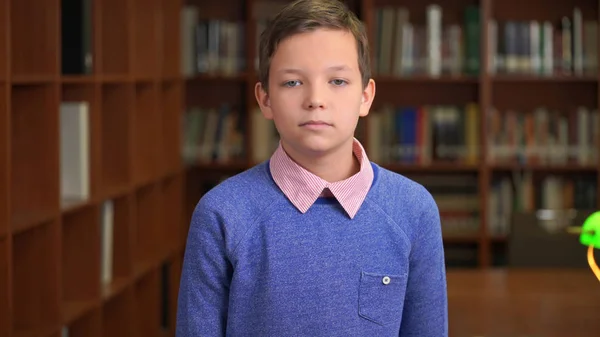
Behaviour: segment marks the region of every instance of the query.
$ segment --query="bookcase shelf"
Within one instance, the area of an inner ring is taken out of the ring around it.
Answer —
[[[157,99],[160,93],[155,83],[138,83],[136,86],[136,94],[133,125],[134,131],[134,174],[138,179],[135,184],[144,183],[156,177],[159,174],[157,169],[161,158],[162,151],[160,151],[162,142],[161,117]]]
[[[160,287],[159,272],[154,270],[144,275],[134,284],[135,304],[136,318],[134,322],[137,322],[136,329],[140,336],[159,337],[160,335],[161,327],[160,302],[161,298],[156,295],[160,294]]]
[[[112,224],[112,235],[107,235],[108,245],[108,252],[102,254],[101,259],[104,263],[108,263],[107,267],[109,274],[101,284],[101,296],[104,300],[109,299],[118,294],[128,285],[133,273],[133,234],[134,208],[135,199],[130,195],[124,195],[112,199],[108,199],[104,202],[111,202],[113,207]]]
[[[180,148],[181,140],[181,114],[182,110],[183,86],[179,81],[166,81],[161,83],[160,90],[160,101],[157,105],[160,115],[162,128],[162,132],[158,132],[162,135],[162,141],[157,145],[162,149],[161,158],[158,163],[161,172],[166,173],[174,173],[182,168],[182,161],[179,151],[175,150]]]
[[[136,200],[135,209],[136,211],[134,233],[134,248],[135,274],[147,273],[149,266],[154,266],[163,252],[160,247],[168,247],[168,243],[161,244],[162,239],[161,234],[162,217],[164,196],[161,194],[160,185],[152,183],[152,184],[138,188],[136,192]]]
[[[164,221],[161,222],[160,235],[161,241],[168,243],[164,246],[169,250],[164,252],[166,253],[173,252],[184,245],[186,240],[185,234],[187,233],[183,224],[183,214],[182,209],[178,206],[183,204],[183,183],[181,175],[174,175],[166,178],[162,181],[160,194],[163,198],[162,207]]]
[[[159,316],[145,317],[149,313],[138,304],[156,303],[157,315],[162,310],[173,315],[161,301],[158,285],[155,292],[146,286],[146,275],[159,275],[161,261],[172,265],[175,252],[182,252],[182,225],[184,172],[180,155],[181,118],[184,96],[183,78],[180,73],[179,42],[181,1],[165,0],[0,0],[0,336],[59,337],[67,332],[71,337],[138,336],[148,319],[158,322]],[[162,203],[169,204],[168,216],[178,217],[171,232],[171,222],[162,216]],[[152,224],[147,232],[144,221]],[[168,243],[161,240],[170,235]]]
[[[63,209],[79,205],[84,205],[99,196],[100,151],[101,141],[100,135],[101,117],[100,85],[92,82],[68,83],[63,82],[61,93],[61,103],[63,108],[67,105],[78,105],[78,111],[62,111],[70,115],[63,126],[67,143],[76,142],[85,146],[74,148],[69,145],[61,156],[65,156],[67,164],[61,168],[65,173],[64,181],[75,182],[79,186],[83,187],[84,193],[74,194],[61,193],[61,208]],[[70,139],[76,135],[82,138],[78,141]],[[80,170],[74,167],[89,167],[88,171],[84,169]],[[77,156],[72,152],[78,152]],[[71,120],[76,121],[71,124]]]
[[[101,311],[99,307],[94,307],[94,308],[86,312],[80,317],[69,323],[63,327],[68,333],[68,337],[101,337],[102,329],[102,322]]]
[[[8,72],[9,55],[8,50],[8,39],[9,23],[8,19],[9,15],[9,9],[8,5],[10,0],[0,0],[0,84],[6,81]]]
[[[94,17],[100,16],[100,24],[99,33],[101,42],[99,51],[100,63],[100,70],[103,76],[128,76],[132,67],[132,34],[133,36],[132,20],[134,15],[130,1],[114,0],[103,0],[99,2],[100,4],[99,14]]]
[[[134,293],[131,287],[127,287],[124,291],[104,302],[102,310],[102,329],[103,337],[121,337],[138,336],[135,322],[135,300]]]
[[[61,314],[59,283],[59,249],[58,245],[59,221],[48,221],[37,227],[15,234],[12,240],[11,284],[12,288],[12,330],[17,335],[30,333],[35,336],[37,332],[51,331],[58,326]]]
[[[8,238],[4,237],[0,237],[0,335],[5,336],[9,335],[11,320],[10,311],[9,307],[10,303],[9,288],[9,251]]]
[[[21,85],[13,86],[11,92],[11,127],[10,190],[12,222],[14,230],[35,225],[35,221],[44,221],[56,213],[59,207],[59,183],[56,178],[59,174],[58,147],[58,88],[56,84],[44,84],[42,85]]]
[[[133,71],[135,78],[152,77],[157,76],[160,70],[159,65],[160,58],[158,44],[161,40],[158,35],[158,13],[160,0],[132,0],[131,6],[134,16],[130,22],[133,32],[133,44],[134,50]]]
[[[176,79],[180,79],[180,69],[179,65],[181,44],[178,37],[181,32],[180,24],[181,0],[158,0],[158,11],[159,23],[157,29],[159,35],[160,41],[158,53],[160,62],[159,67],[163,78]]]
[[[105,190],[102,192],[105,194],[114,189],[120,189],[132,183],[133,141],[132,130],[134,102],[135,89],[133,85],[125,83],[113,84],[103,84],[102,91],[102,112],[101,131],[102,137],[101,149],[102,155],[101,159],[102,165],[102,181],[101,185]]]
[[[59,1],[15,0],[9,0],[10,19],[6,22],[10,22],[10,50],[11,70],[12,76],[45,76],[56,77],[59,72],[58,48],[60,23],[58,15]]]
[[[0,238],[4,237],[8,231],[9,225],[9,183],[10,137],[9,102],[8,89],[6,85],[0,82]]]
[[[61,252],[62,256],[62,297],[64,322],[69,323],[96,306],[100,297],[100,271],[98,267],[100,258],[100,229],[99,224],[100,212],[96,204],[82,208],[70,213],[63,214],[61,227],[62,236],[61,240],[62,246]]]

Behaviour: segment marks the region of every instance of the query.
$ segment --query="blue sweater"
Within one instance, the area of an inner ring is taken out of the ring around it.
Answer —
[[[375,337],[394,336],[443,337],[448,335],[447,296],[443,246],[438,208],[430,194],[419,184],[372,163],[375,175],[371,189],[355,218],[351,220],[334,198],[321,198],[305,214],[301,214],[287,199],[272,179],[267,161],[225,181],[205,194],[195,208],[189,230],[179,291],[176,337],[243,336],[362,336]]]

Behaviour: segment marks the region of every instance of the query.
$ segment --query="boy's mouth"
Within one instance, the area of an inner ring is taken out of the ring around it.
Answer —
[[[333,125],[324,121],[316,120],[309,120],[311,121],[304,122],[299,125],[302,127],[322,127],[331,126]]]

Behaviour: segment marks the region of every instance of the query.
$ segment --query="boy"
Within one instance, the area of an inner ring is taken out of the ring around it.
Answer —
[[[448,336],[445,266],[438,209],[430,194],[420,185],[370,162],[361,144],[353,136],[358,119],[367,115],[375,94],[375,83],[370,77],[367,38],[361,22],[338,1],[301,0],[287,5],[261,37],[259,81],[256,85],[256,98],[265,117],[274,121],[280,135],[280,145],[269,160],[223,182],[201,198],[192,217],[184,261],[178,305],[177,336],[403,336],[438,337]]]

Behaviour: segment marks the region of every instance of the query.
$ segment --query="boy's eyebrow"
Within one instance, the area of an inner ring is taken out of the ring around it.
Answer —
[[[327,71],[348,71],[352,69],[349,66],[345,65],[334,65],[336,66],[331,66],[326,68]],[[276,72],[285,73],[291,73],[298,74],[304,72],[300,69],[294,68],[284,68],[279,70]]]

